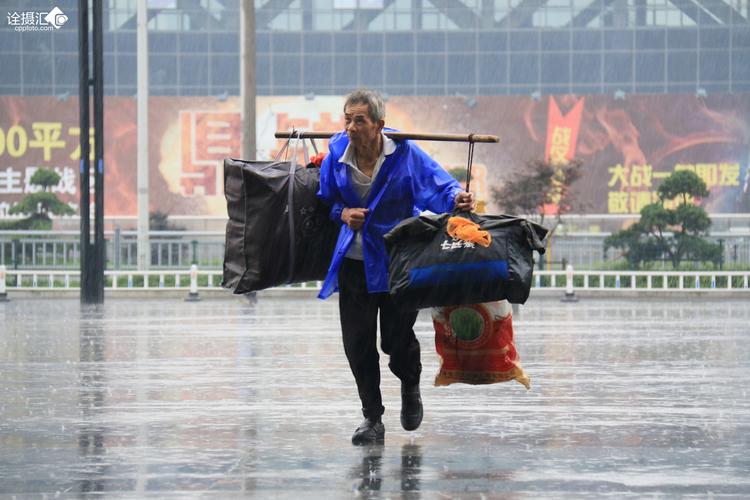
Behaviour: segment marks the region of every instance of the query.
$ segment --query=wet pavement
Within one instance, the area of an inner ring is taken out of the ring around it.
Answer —
[[[104,306],[82,308],[76,300],[17,299],[0,305],[0,496],[8,498],[70,498],[74,497],[157,498],[247,497],[266,498],[535,498],[750,497],[750,305],[741,300],[586,300],[569,304],[550,299],[531,299],[514,318],[516,342],[525,369],[531,377],[531,390],[515,382],[481,386],[431,386],[438,367],[430,315],[421,313],[416,328],[423,349],[425,418],[418,432],[404,432],[399,425],[399,385],[382,358],[386,440],[383,446],[353,447],[349,437],[361,419],[355,386],[341,347],[336,300],[261,296],[255,305],[237,297],[188,303],[179,299],[109,300]]]

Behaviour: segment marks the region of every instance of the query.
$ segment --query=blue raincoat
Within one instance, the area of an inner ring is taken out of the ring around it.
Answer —
[[[345,132],[340,132],[332,137],[329,143],[329,153],[323,161],[321,168],[319,197],[332,206],[330,218],[341,223],[341,228],[330,266],[318,298],[325,299],[338,290],[338,272],[356,233],[340,220],[343,208],[365,207],[369,209],[362,230],[362,242],[367,286],[370,293],[388,292],[388,259],[383,236],[404,219],[417,215],[421,209],[438,213],[453,211],[455,197],[462,190],[458,183],[436,162],[410,141],[396,141],[396,150],[386,158],[374,180],[366,200],[362,201],[351,184],[349,167],[339,161],[350,141]]]

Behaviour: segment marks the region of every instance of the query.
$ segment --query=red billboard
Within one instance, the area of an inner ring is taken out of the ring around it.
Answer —
[[[481,96],[471,99],[460,97],[390,97],[387,103],[386,125],[406,131],[444,133],[478,133],[499,135],[500,144],[478,144],[475,149],[472,188],[490,213],[496,210],[493,190],[524,169],[528,160],[541,159],[559,163],[576,159],[582,161],[584,174],[572,189],[588,214],[634,214],[653,200],[660,181],[675,170],[691,169],[704,179],[712,194],[703,204],[712,213],[750,213],[748,159],[750,152],[750,94],[710,95],[704,98],[687,95],[631,95],[618,99],[608,96],[546,96],[539,99],[528,97]],[[174,215],[226,215],[222,186],[222,159],[240,156],[242,123],[239,98],[223,100],[207,97],[151,97],[149,123],[150,209]],[[35,187],[28,182],[36,168],[51,168],[59,172],[62,180],[54,189],[60,198],[77,208],[79,192],[78,101],[74,98],[1,96],[0,101],[0,217]],[[136,216],[136,101],[130,97],[105,98],[105,214],[109,216]],[[256,119],[258,158],[271,158],[284,143],[273,138],[276,129],[337,130],[343,128],[342,97],[258,97]],[[448,169],[466,166],[467,146],[460,143],[424,142],[420,145]]]

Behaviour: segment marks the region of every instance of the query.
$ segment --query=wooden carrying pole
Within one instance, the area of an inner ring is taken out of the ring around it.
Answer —
[[[392,139],[409,140],[440,141],[486,143],[499,143],[499,137],[493,135],[471,134],[435,134],[385,131],[384,134]],[[299,131],[293,130],[288,132],[275,132],[275,138],[281,138],[322,139],[328,139],[338,132]]]

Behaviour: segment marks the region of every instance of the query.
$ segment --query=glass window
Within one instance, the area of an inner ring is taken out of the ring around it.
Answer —
[[[732,80],[746,80],[750,81],[750,52],[746,49],[732,50]]]
[[[78,37],[76,33],[61,32],[62,30],[55,32],[53,36],[55,51],[58,52],[69,52],[78,53]],[[11,50],[4,45],[3,45],[3,51]]]
[[[567,85],[541,85],[541,93],[545,95],[559,95],[568,94],[570,91],[570,87]]]
[[[260,85],[266,86],[270,84],[270,61],[268,55],[256,55],[256,83],[259,87]]]
[[[179,50],[182,52],[208,52],[208,35],[204,33],[180,33],[178,36],[178,40]]]
[[[332,52],[332,36],[328,33],[304,33],[302,38],[303,50],[305,53],[312,54],[323,54]]]
[[[360,51],[363,53],[373,53],[382,54],[383,50],[383,35],[379,33],[362,33],[359,40],[360,44]]]
[[[385,83],[389,85],[402,85],[406,84],[410,85],[414,83],[414,57],[401,55],[388,55],[385,60]]]
[[[301,53],[301,37],[299,33],[270,33],[270,42],[271,50],[275,53],[286,53],[297,54]]]
[[[508,87],[502,83],[497,85],[489,86],[480,86],[478,90],[478,95],[506,95],[508,92]]]
[[[359,83],[366,86],[379,87],[383,84],[383,56],[380,54],[368,54],[360,57],[359,72]]]
[[[702,48],[729,49],[729,36],[730,34],[729,29],[722,27],[720,28],[701,28],[699,32],[699,37],[700,47]]]
[[[636,49],[645,50],[664,50],[666,43],[666,31],[662,29],[651,28],[644,30],[639,30],[635,32]]]
[[[693,82],[697,80],[696,52],[667,52],[667,82]]]
[[[449,54],[446,75],[448,84],[461,85],[476,85],[476,59],[473,53],[469,54]]]
[[[334,33],[333,37],[334,37],[333,41],[334,45],[334,52],[339,53],[348,53],[355,54],[357,51],[357,38],[355,34],[351,33]]]
[[[601,70],[601,58],[600,54],[578,54],[574,53],[572,61],[573,65],[572,70],[571,80],[576,83],[580,83],[587,84],[600,82]]]
[[[414,87],[408,86],[396,86],[386,85],[385,90],[388,94],[396,96],[408,96],[415,95],[416,92]]]
[[[58,54],[54,57],[55,75],[54,81],[56,85],[76,85],[79,80],[79,68],[77,55],[64,55]],[[104,75],[105,83],[113,83],[107,81],[110,74],[114,75],[113,67],[106,64],[113,62],[113,57],[109,56],[104,58],[103,62],[104,66]],[[4,73],[8,70],[5,66],[1,66]],[[47,78],[51,80],[51,75]]]
[[[177,34],[157,33],[149,33],[148,35],[148,41],[149,53],[174,53],[177,49]]]
[[[271,51],[270,46],[270,32],[256,32],[256,51],[258,52],[267,53]]]
[[[48,85],[51,81],[50,76],[53,70],[52,63],[53,59],[45,55],[27,54],[23,55],[23,79],[24,85]]]
[[[431,52],[445,52],[445,33],[419,32],[416,34],[417,40],[417,49],[420,53]]]
[[[234,33],[211,33],[209,39],[210,51],[214,53],[220,53],[239,54],[240,46],[239,31]]]
[[[441,55],[422,55],[417,58],[417,84],[424,85],[438,85],[443,86],[445,79],[445,57]]]
[[[570,33],[567,31],[543,31],[541,34],[542,51],[553,51],[568,50],[570,46]]]
[[[352,87],[357,85],[358,73],[358,65],[357,56],[353,55],[341,55],[334,58],[334,83],[341,86]]]
[[[716,50],[714,51],[701,51],[699,58],[699,78],[700,82],[709,81],[729,80],[729,52],[722,50]]]
[[[604,32],[604,46],[605,50],[632,50],[633,46],[633,30],[608,30]]]
[[[162,85],[175,84],[177,81],[177,57],[173,55],[166,56],[162,55],[156,55],[150,54],[148,63],[149,79],[149,85]]]
[[[41,95],[39,96],[52,95],[53,93],[53,89],[51,85],[24,85],[24,95]]]
[[[208,55],[184,55],[180,57],[180,85],[208,85]]]
[[[132,32],[124,32],[116,33],[116,37],[117,53],[136,53],[136,35],[134,31]]]
[[[135,96],[137,92],[135,86],[128,86],[118,85],[116,91],[117,95],[120,96]]]
[[[313,86],[331,86],[333,74],[332,62],[332,58],[328,56],[306,55],[302,59],[303,69],[303,83],[306,87]]]
[[[675,94],[681,94],[694,93],[696,88],[694,83],[688,84],[668,83],[666,91]]]
[[[209,57],[210,73],[210,82],[212,85],[233,86],[237,86],[239,83],[240,64],[239,55],[213,55]],[[297,76],[299,73],[299,65],[297,65]],[[282,59],[285,56],[277,56]],[[285,66],[282,61],[282,68]],[[277,79],[274,83],[278,83]]]
[[[669,29],[667,32],[667,47],[670,49],[691,49],[697,47],[697,30],[693,29]]]
[[[299,6],[299,2],[294,2],[289,8],[278,15],[277,14],[269,24],[268,22],[268,28],[274,31],[293,31],[300,32],[302,29],[302,12]],[[262,12],[262,9],[257,12]]]
[[[271,73],[273,77],[272,83],[276,87],[295,85],[299,85],[301,81],[301,60],[299,56],[282,55],[271,58]]]
[[[573,50],[600,50],[602,46],[602,36],[601,31],[595,30],[577,30],[573,32]]]
[[[446,52],[474,52],[476,49],[476,38],[473,32],[467,33],[446,33]]]
[[[745,47],[750,47],[750,28],[742,27],[735,25],[732,29],[732,44],[734,48]]]
[[[27,53],[34,53],[39,56],[42,53],[51,54],[52,50],[52,36],[50,32],[25,32],[21,39],[22,50]]]
[[[481,51],[493,52],[500,51],[505,51],[507,47],[507,36],[506,32],[479,32],[478,37],[478,49]]]
[[[511,31],[509,34],[511,51],[540,51],[539,35],[539,31]]]
[[[604,55],[604,82],[616,83],[621,82],[629,85],[633,79],[633,55],[630,53],[608,53]]]
[[[121,54],[117,56],[117,82],[118,86],[123,85],[136,85],[137,67],[136,56],[132,55],[123,55]]]
[[[730,92],[729,84],[728,82],[718,83],[706,83],[700,82],[700,86],[706,90],[708,94],[715,93],[723,93]]]
[[[556,53],[548,53],[542,54],[541,75],[541,84],[557,84],[568,83],[570,79],[570,66],[569,53],[565,52],[560,52]]]
[[[0,54],[0,68],[4,68],[0,73],[0,84],[20,84],[21,80],[21,54]],[[75,67],[77,68],[77,62]]]
[[[60,68],[58,65],[57,56],[55,61],[56,67],[56,86],[61,84],[66,80],[71,82],[72,85],[77,85],[79,77],[78,56],[72,56],[72,63],[69,61],[66,67]],[[114,55],[104,54],[103,59],[104,66],[103,71],[104,83],[105,87],[116,85],[116,68],[115,70],[116,59]],[[74,93],[78,93],[77,87]]]
[[[479,54],[479,85],[507,84],[507,64],[508,56],[505,54]]]
[[[538,54],[511,54],[510,65],[510,82],[518,84],[521,83],[529,83],[538,84],[539,78],[539,58]]]
[[[598,85],[586,84],[579,84],[572,81],[570,92],[576,94],[581,95],[598,94],[602,92],[602,88]]]
[[[635,68],[635,80],[638,84],[650,82],[663,82],[665,74],[665,58],[663,53],[636,53]]]
[[[385,37],[385,53],[402,52],[414,52],[414,35],[410,32],[408,33],[399,33],[387,34]]]
[[[285,85],[283,86],[276,86],[272,87],[272,95],[283,96],[297,96],[303,93],[300,85]]]

